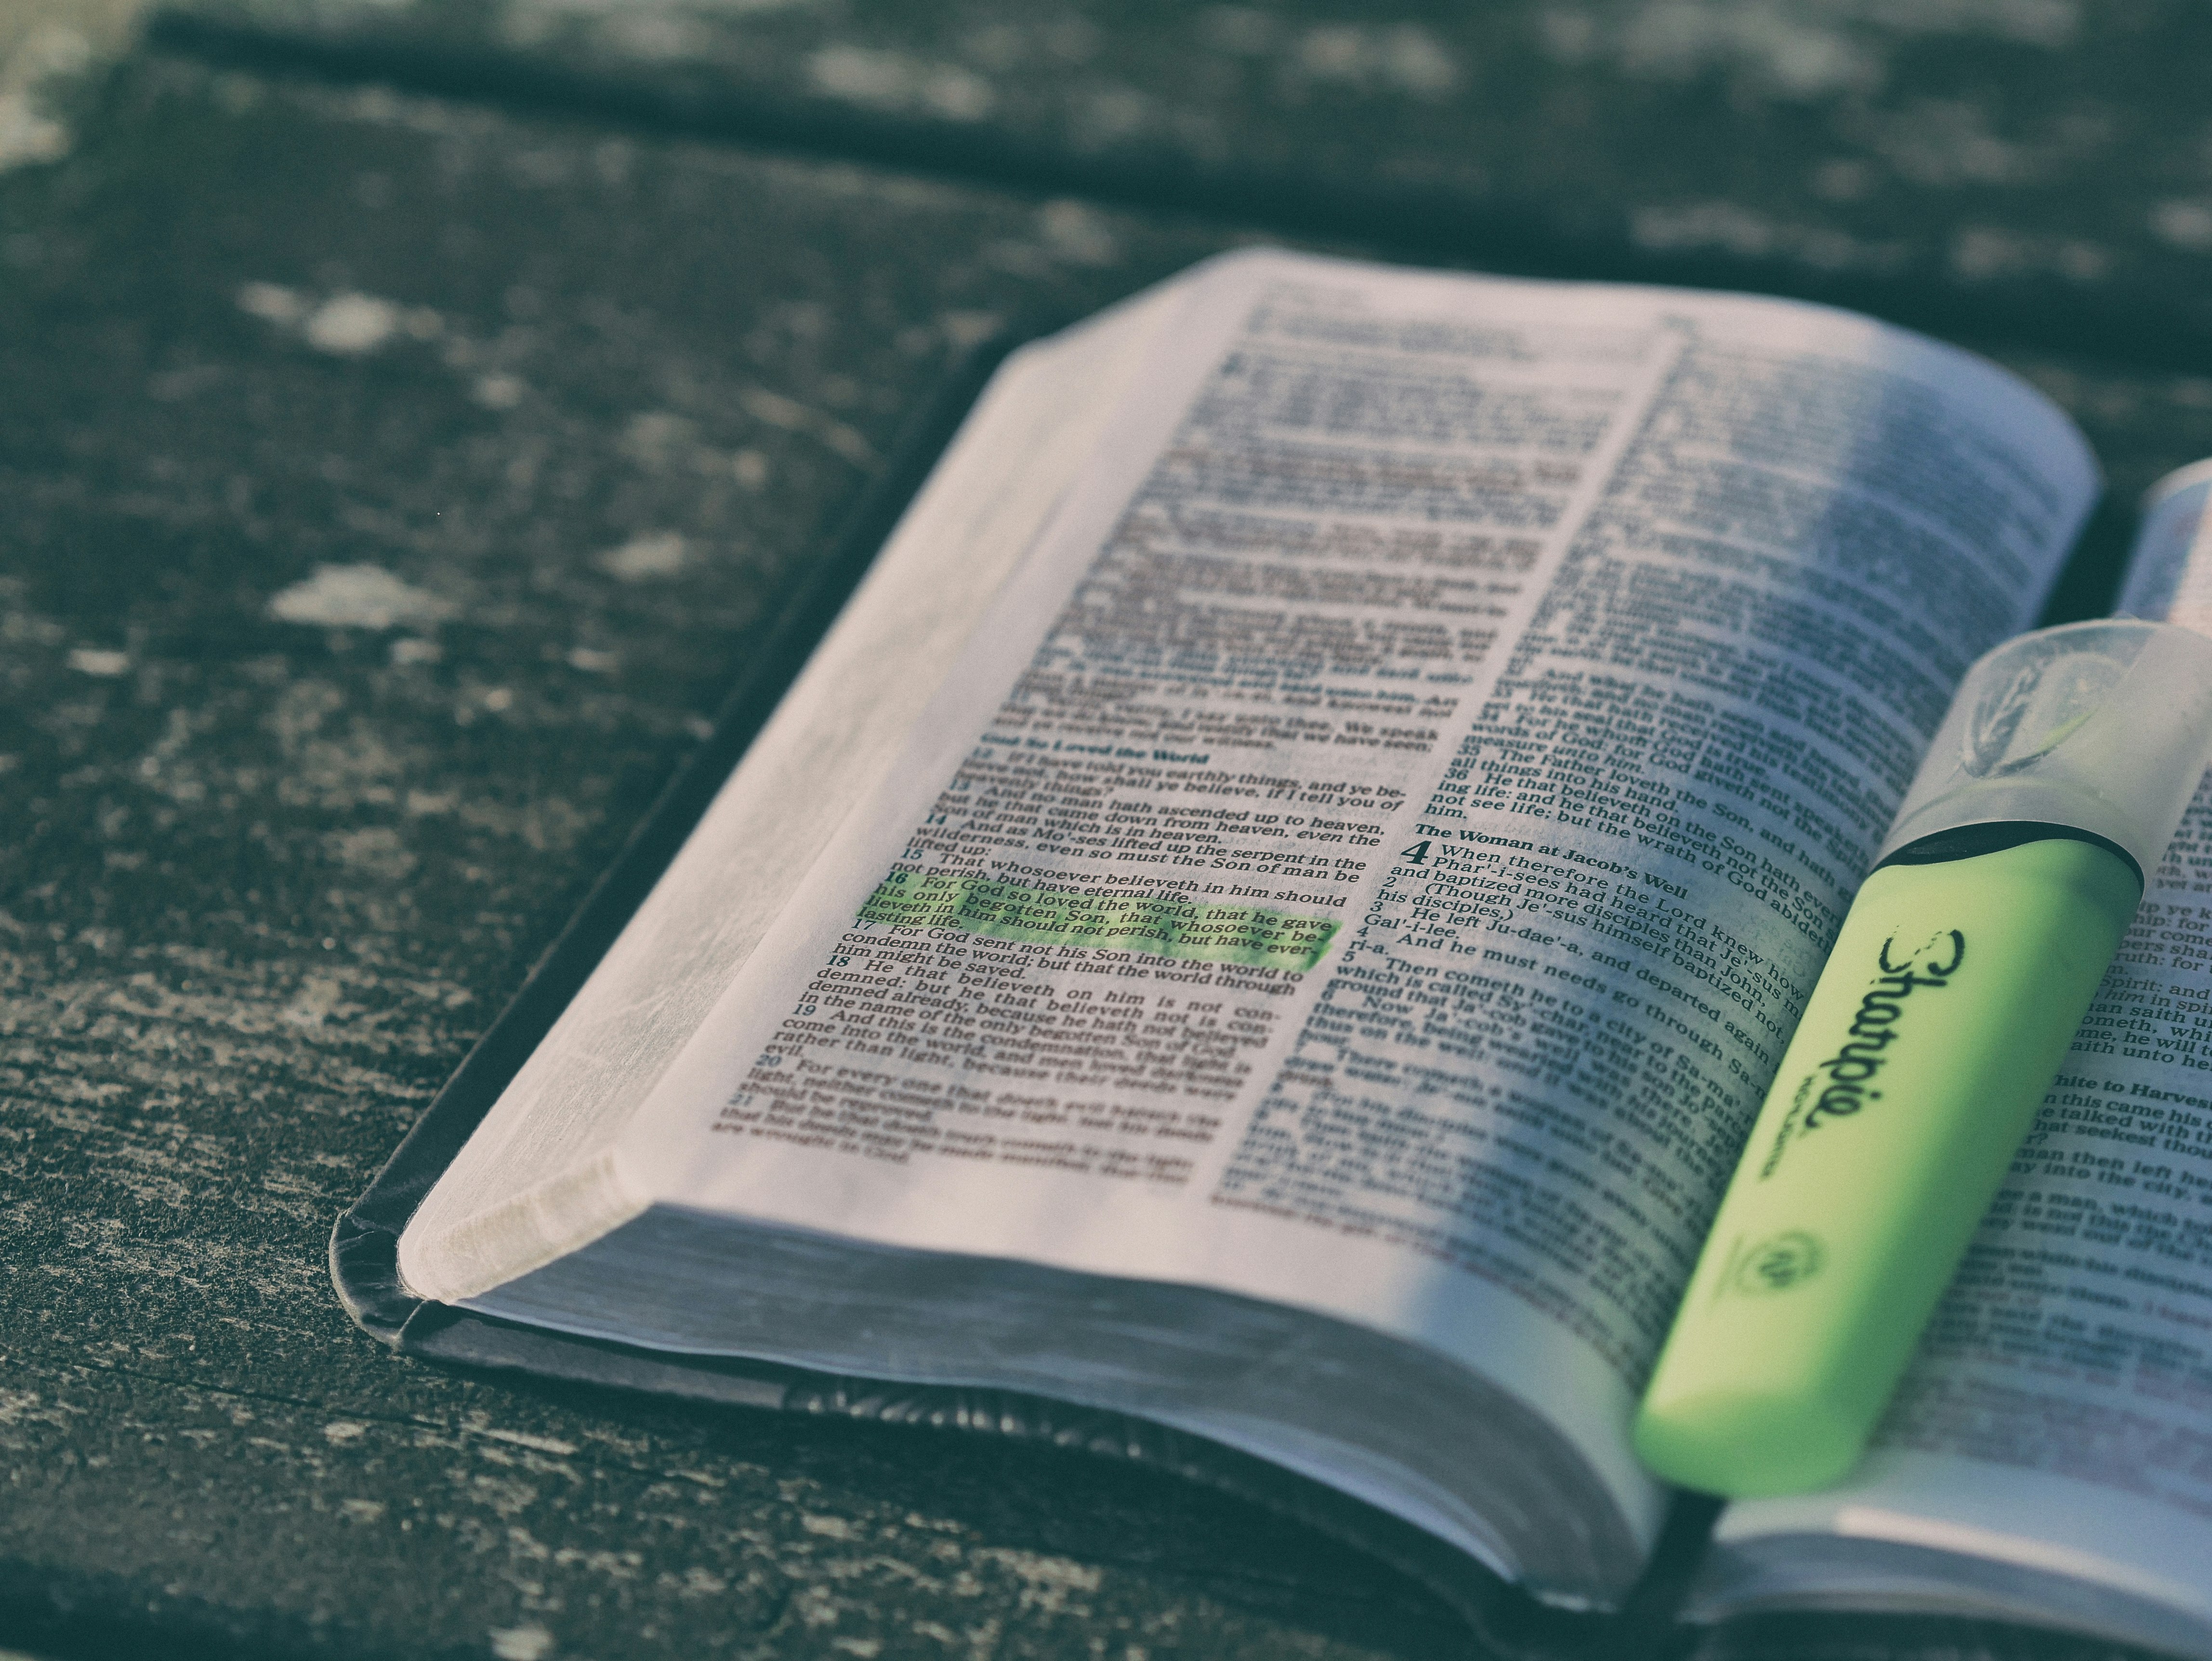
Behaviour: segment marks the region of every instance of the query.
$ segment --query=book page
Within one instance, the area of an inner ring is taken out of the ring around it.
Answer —
[[[825,839],[896,761],[908,729],[1091,448],[1179,291],[1170,283],[1014,354],[1000,368],[854,595],[660,880],[544,1039],[533,1050],[410,1226],[417,1240],[560,1177],[611,1141],[787,901]],[[544,1261],[605,1221],[584,1213],[535,1242],[535,1259]],[[495,1278],[516,1272],[513,1261],[501,1258]],[[475,1230],[496,1245],[501,1229]]]
[[[2028,622],[2090,498],[2094,473],[2076,434],[2038,396],[1979,361],[1821,308],[1656,290],[1486,281],[1257,254],[1219,263],[1200,281],[1100,450],[874,800],[850,817],[618,1147],[623,1182],[665,1202],[892,1244],[1209,1286],[1334,1314],[1434,1347],[1543,1406],[1650,1534],[1661,1500],[1626,1451],[1628,1412],[1797,1006],[1957,678],[1974,654]]]
[[[1784,1534],[1829,1534],[1913,1543],[2074,1576],[2191,1611],[2212,1640],[2212,788],[2195,800],[2042,1110],[1860,1470],[1821,1495],[1732,1506],[1718,1533],[1724,1545]],[[1841,1591],[1849,1582],[1808,1576],[1793,1588],[1799,1597]]]

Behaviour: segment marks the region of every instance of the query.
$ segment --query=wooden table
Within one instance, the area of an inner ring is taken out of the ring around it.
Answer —
[[[851,3],[757,9],[524,0],[207,0],[167,13],[111,67],[16,77],[43,138],[0,175],[0,1639],[64,1656],[1428,1657],[1466,1652],[1455,1617],[1416,1585],[1285,1522],[1166,1479],[1049,1451],[468,1378],[397,1359],[347,1324],[323,1262],[328,1232],[690,750],[773,611],[963,348],[995,331],[1052,327],[1218,249],[1255,238],[1492,269],[1736,284],[1844,301],[1962,339],[2037,380],[2085,425],[2116,487],[2053,605],[2054,619],[2100,609],[2142,484],[2212,447],[2212,168],[2195,82],[2205,30],[2185,5],[2021,4],[1942,12],[1595,0],[1372,9]]]

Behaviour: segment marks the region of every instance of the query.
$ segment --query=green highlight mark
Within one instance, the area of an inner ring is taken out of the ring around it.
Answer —
[[[1112,948],[1170,958],[1304,971],[1319,961],[1340,925],[1335,920],[1291,915],[1247,905],[1206,904],[1170,897],[1109,897],[1018,885],[973,874],[895,872],[862,906],[859,920],[896,926],[951,928],[1000,940]]]

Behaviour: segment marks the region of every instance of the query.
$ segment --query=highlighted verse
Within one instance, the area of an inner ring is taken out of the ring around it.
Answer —
[[[1317,963],[1340,925],[1333,919],[1297,916],[1240,904],[1211,904],[1170,897],[1113,897],[1018,885],[975,875],[901,873],[881,884],[860,912],[860,922],[898,926],[948,928],[1002,940],[1111,948],[1171,958],[1304,971]]]

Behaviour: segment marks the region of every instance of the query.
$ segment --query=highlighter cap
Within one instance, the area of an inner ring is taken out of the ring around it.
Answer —
[[[2168,473],[2148,489],[2141,503],[2142,522],[2135,539],[2115,611],[2118,615],[2177,623],[2212,635],[2212,458]]]
[[[2177,624],[2114,618],[2044,630],[2014,638],[1984,655],[1970,668],[1906,795],[1878,860],[1935,833],[1972,825],[2032,823],[2066,826],[2115,844],[2128,854],[2146,879],[2159,863],[2212,757],[2212,638]]]

